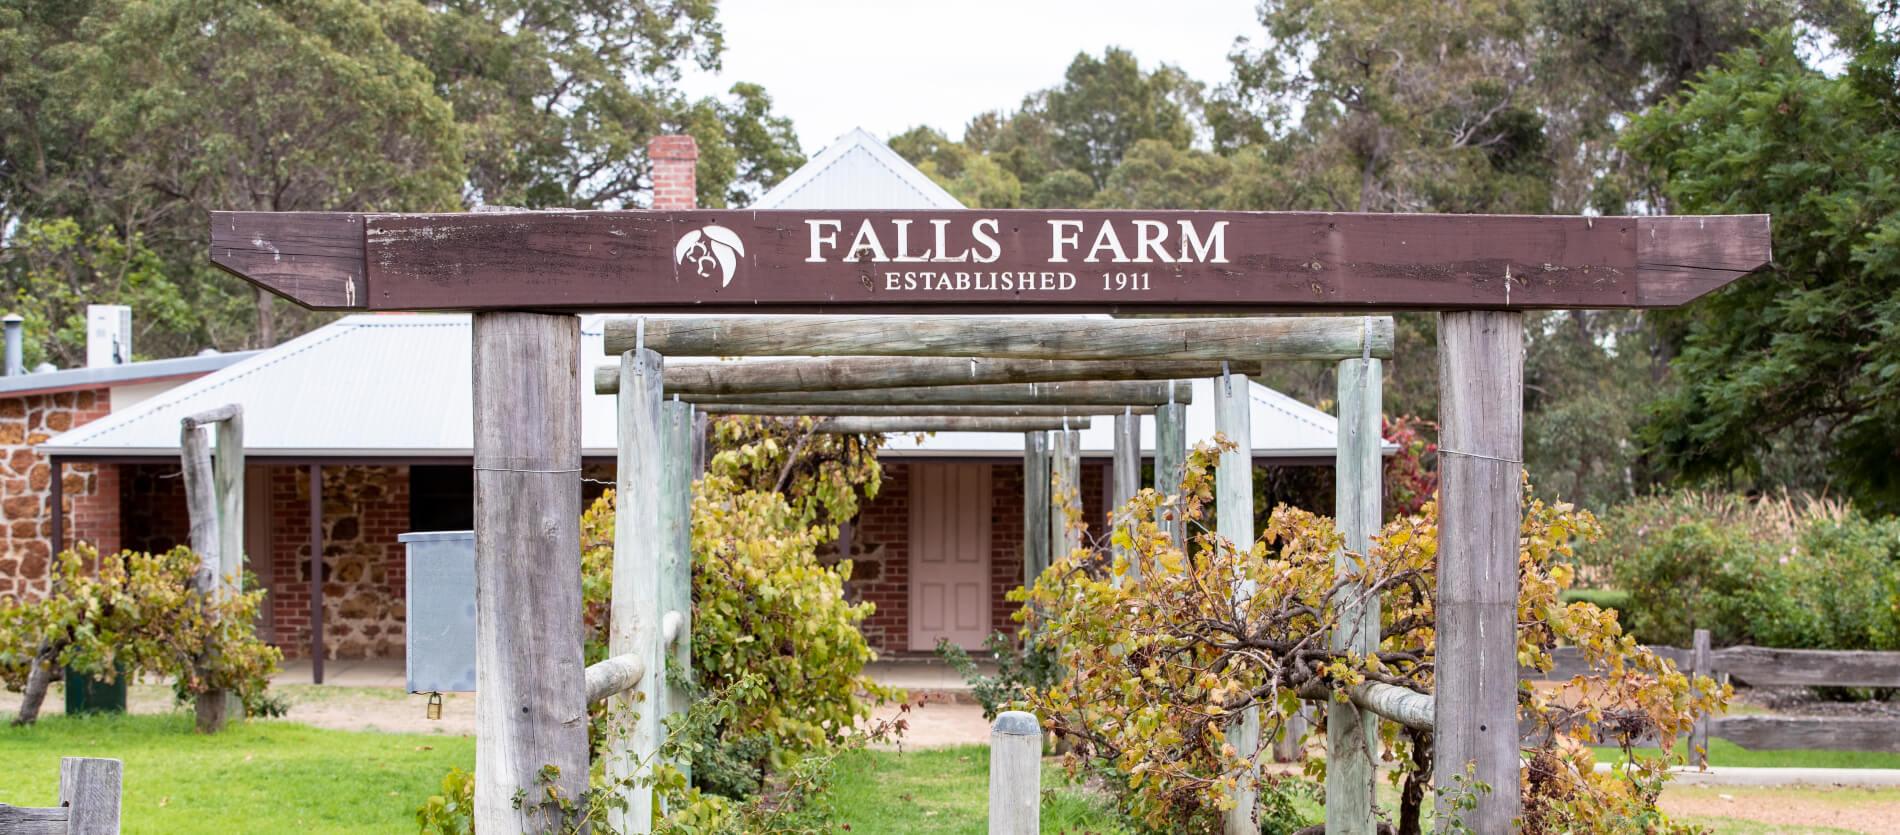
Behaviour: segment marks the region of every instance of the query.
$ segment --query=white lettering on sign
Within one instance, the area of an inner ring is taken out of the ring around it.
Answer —
[[[842,244],[844,221],[832,219],[807,219],[809,251],[805,263],[996,263],[1004,258],[999,218],[982,218],[971,221],[963,235],[957,235],[950,219],[927,219],[930,230],[913,229],[917,222],[910,218],[876,219],[863,219],[846,244]],[[1225,245],[1226,221],[1212,221],[1200,230],[1192,220],[1178,220],[1178,230],[1159,220],[1105,220],[1048,219],[1051,248],[1045,262],[1058,265],[1076,260],[1089,264],[1228,263]],[[951,241],[957,237],[972,242],[954,253]],[[1038,273],[996,273],[996,275],[1027,276]]]
[[[1054,271],[1029,272],[997,271],[888,271],[884,273],[886,290],[893,291],[1064,291],[1073,289],[1078,285],[1075,273]]]

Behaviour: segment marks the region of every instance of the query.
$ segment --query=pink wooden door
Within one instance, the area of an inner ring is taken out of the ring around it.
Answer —
[[[933,650],[941,637],[968,649],[978,649],[990,632],[990,534],[991,472],[988,464],[919,462],[912,465],[910,504],[910,650]]]

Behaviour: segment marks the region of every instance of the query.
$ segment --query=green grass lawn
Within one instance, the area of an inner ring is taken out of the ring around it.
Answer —
[[[987,821],[989,752],[987,746],[968,746],[901,753],[878,751],[860,751],[841,759],[834,784],[836,820],[855,835],[924,835],[928,833],[986,833]],[[1046,833],[1128,833],[1098,797],[1069,784],[1056,759],[1044,760],[1041,830]]]
[[[287,721],[234,722],[226,732],[208,737],[195,734],[189,712],[154,715],[52,716],[27,729],[0,725],[0,758],[6,777],[0,781],[0,802],[31,807],[56,804],[59,760],[63,756],[111,757],[124,761],[123,832],[130,833],[279,832],[373,833],[414,832],[413,810],[439,789],[441,776],[452,766],[474,767],[474,739],[466,737],[407,735],[320,730]]]
[[[1752,767],[1865,768],[1900,768],[1900,754],[1835,751],[1752,751],[1720,739],[1711,739],[1708,748],[1709,765],[1713,766]],[[1621,760],[1621,750],[1614,747],[1595,747],[1598,762],[1617,762]],[[1686,757],[1688,750],[1686,740],[1678,743],[1676,751]],[[1656,749],[1637,749],[1644,756],[1655,756],[1660,752]]]

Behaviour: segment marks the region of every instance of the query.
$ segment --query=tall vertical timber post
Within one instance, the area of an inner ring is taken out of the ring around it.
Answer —
[[[1361,574],[1359,566],[1345,551],[1365,555],[1381,522],[1382,472],[1381,462],[1382,373],[1381,360],[1367,358],[1343,360],[1338,367],[1339,434],[1336,452],[1336,524],[1346,549],[1335,556],[1335,572],[1340,579]],[[1377,716],[1350,703],[1327,702],[1327,762],[1326,812],[1327,832],[1345,835],[1376,835],[1373,807],[1379,744]],[[1338,625],[1330,638],[1330,649],[1364,655],[1377,651],[1380,625],[1379,599],[1362,589],[1340,592]]]
[[[1133,528],[1133,520],[1126,518],[1123,509],[1139,490],[1141,451],[1139,430],[1141,418],[1132,414],[1132,409],[1125,409],[1124,413],[1114,417],[1114,442],[1112,466],[1112,482],[1110,500],[1111,525],[1108,533],[1112,543],[1115,533],[1115,528],[1125,524]],[[1133,549],[1114,546],[1114,554],[1129,561],[1131,574],[1138,577],[1139,567],[1134,565],[1136,553]]]
[[[1050,563],[1051,547],[1051,478],[1050,433],[1045,430],[1024,433],[1024,528],[1023,543],[1024,587],[1030,588]]]
[[[1154,463],[1154,489],[1164,496],[1179,496],[1185,473],[1187,449],[1185,429],[1186,405],[1168,402],[1155,410],[1156,444]],[[1164,517],[1157,520],[1161,527],[1169,532],[1176,548],[1185,548],[1186,521],[1181,515],[1181,505],[1178,499],[1171,508],[1164,507],[1157,515]]]
[[[1217,431],[1235,445],[1235,449],[1221,452],[1216,472],[1217,533],[1243,552],[1254,543],[1254,519],[1249,379],[1243,375],[1229,374],[1214,379]],[[1253,784],[1257,774],[1261,732],[1258,707],[1243,712],[1226,730],[1227,741],[1248,760],[1250,773],[1241,775],[1243,787],[1235,791],[1235,806],[1224,815],[1223,835],[1258,835],[1260,829],[1255,817],[1256,789]],[[1232,590],[1237,602],[1245,604],[1256,590],[1249,581]]]
[[[667,683],[664,716],[684,714],[690,708],[691,698],[687,685],[691,677],[692,573],[690,535],[694,448],[693,434],[695,422],[693,406],[676,400],[663,403],[663,434],[661,442],[660,515],[659,523],[665,549],[660,564],[660,597],[658,611],[662,613],[677,612],[679,618],[676,636],[672,644],[663,648],[663,654],[671,658],[680,675],[676,677],[663,667],[661,671]],[[691,781],[690,757],[672,763]]]
[[[226,583],[227,591],[242,593],[244,536],[245,461],[243,415],[241,407],[232,414],[214,425],[214,448],[215,452],[213,477],[217,492],[220,572]]]
[[[608,822],[613,832],[650,833],[654,806],[652,788],[630,785],[640,766],[658,750],[661,732],[660,717],[668,703],[661,632],[662,567],[671,540],[661,525],[666,516],[664,418],[662,406],[663,360],[658,353],[640,347],[621,356],[618,402],[618,450],[609,656],[633,655],[642,662],[645,672],[634,689],[609,697],[606,775],[626,801],[624,808],[610,808]]]
[[[581,442],[580,429],[579,319],[572,315],[493,311],[472,316],[477,638],[477,758],[474,825],[482,832],[539,831],[550,824],[549,813],[537,801],[551,789],[573,802],[588,788],[588,727],[584,685],[579,531]],[[540,784],[544,767],[559,769],[551,787]],[[525,791],[529,799],[516,807],[516,794]]]
[[[1071,509],[1076,510],[1078,518],[1081,501],[1081,475],[1079,431],[1072,429],[1065,429],[1051,433],[1051,482],[1050,539],[1051,551],[1050,564],[1068,557],[1081,544],[1080,532],[1070,525]]]
[[[1522,467],[1523,314],[1509,311],[1459,311],[1439,314],[1439,379],[1441,404],[1440,501],[1434,759],[1435,806],[1445,810],[1459,795],[1474,795],[1474,808],[1438,819],[1441,833],[1456,819],[1475,833],[1509,832],[1519,811],[1519,759],[1517,709],[1516,615]]]

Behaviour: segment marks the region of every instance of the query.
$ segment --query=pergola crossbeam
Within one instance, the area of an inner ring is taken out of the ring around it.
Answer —
[[[1165,380],[1211,377],[1223,371],[1218,361],[1183,361],[1033,360],[992,358],[867,356],[861,357],[805,358],[734,362],[700,362],[669,365],[666,371],[665,392],[684,396],[710,394],[726,395],[768,392],[852,390],[925,386],[1084,381]],[[617,385],[617,367],[605,364],[595,369],[596,390]],[[1249,363],[1242,373],[1253,373],[1259,363]]]
[[[817,421],[812,428],[813,432],[827,434],[921,433],[928,432],[1019,432],[1045,431],[1089,428],[1090,420],[1085,418],[940,417],[834,417]]]
[[[1318,317],[1258,317],[1195,319],[1110,319],[986,316],[726,316],[722,317],[627,317],[607,320],[604,327],[606,354],[615,355],[640,345],[666,356],[857,356],[984,357],[1037,360],[1117,360],[1249,362],[1310,360],[1333,361],[1365,355],[1390,358],[1395,330],[1390,316]]]
[[[794,405],[743,403],[713,403],[698,405],[698,412],[714,415],[741,415],[787,417],[805,416],[824,417],[884,417],[901,418],[934,417],[1043,418],[1085,418],[1090,416],[1119,414],[1126,410],[1141,416],[1153,414],[1161,407],[1120,405],[927,405],[909,406],[821,404]]]

